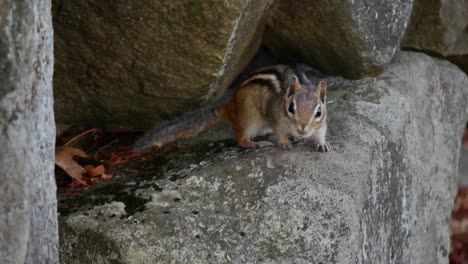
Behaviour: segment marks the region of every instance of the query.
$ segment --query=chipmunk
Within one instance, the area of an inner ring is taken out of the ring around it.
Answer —
[[[279,147],[284,150],[292,150],[292,145],[287,136],[291,136],[301,139],[313,136],[317,141],[317,151],[327,151],[331,149],[330,144],[325,141],[327,126],[326,120],[327,116],[326,97],[327,85],[325,81],[320,81],[317,86],[313,87],[309,80],[301,72],[301,76],[297,76],[291,67],[284,65],[277,65],[263,68],[255,72],[237,87],[227,103],[221,106],[208,109],[202,109],[198,111],[186,114],[180,118],[164,123],[147,133],[133,145],[136,151],[145,151],[154,146],[161,148],[165,144],[184,138],[196,135],[208,127],[222,120],[226,121],[232,125],[235,140],[242,146],[246,148],[263,148],[273,146],[271,141],[252,141],[254,137],[273,132],[277,137]]]

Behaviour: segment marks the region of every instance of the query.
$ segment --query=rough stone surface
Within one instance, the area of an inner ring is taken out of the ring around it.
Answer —
[[[402,45],[403,48],[416,49],[436,53],[443,56],[454,55],[461,55],[468,54],[468,0],[458,0],[454,1],[448,0],[415,0],[412,14]]]
[[[244,150],[215,141],[210,144],[202,140],[199,151],[182,150],[178,153],[166,153],[140,166],[138,175],[121,174],[120,178],[92,190],[77,200],[64,200],[59,203],[62,263],[422,263],[448,263],[449,238],[448,221],[455,194],[461,134],[468,116],[468,78],[458,68],[447,62],[433,59],[423,54],[402,52],[398,54],[391,65],[379,77],[356,81],[342,81],[329,89],[329,140],[334,148],[331,153],[312,152],[310,143],[299,143],[293,151],[287,152],[276,149]]]
[[[156,121],[178,113],[185,112],[223,94],[229,84],[251,58],[260,44],[264,23],[264,14],[273,0],[258,1],[248,0],[220,1],[216,0],[200,1],[171,0],[131,1],[115,1],[107,2],[90,0],[80,1],[53,0],[54,12],[56,63],[54,80],[56,117],[58,122],[107,126],[152,127]]]
[[[58,263],[58,239],[55,184],[53,173],[55,130],[53,114],[52,82],[53,62],[53,33],[49,0],[27,0],[23,1],[7,0],[0,0],[0,264],[17,263]]]
[[[297,57],[327,73],[338,74],[353,78],[376,75],[386,65],[390,62],[399,46],[410,15],[413,0],[401,0],[397,1],[377,0],[371,1],[357,0],[319,0],[315,1],[297,0],[280,0],[275,2],[272,13],[269,17],[265,44],[281,56],[290,56],[295,53]]]

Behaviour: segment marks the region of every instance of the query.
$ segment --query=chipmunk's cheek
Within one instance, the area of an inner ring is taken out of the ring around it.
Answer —
[[[309,128],[308,132],[305,137],[307,137],[307,138],[312,136],[314,134],[316,129],[314,128]]]
[[[299,138],[303,137],[297,132],[297,129],[293,129],[293,131],[291,131],[291,135],[294,137]]]
[[[298,128],[296,127],[294,127],[290,133],[292,134],[290,135],[296,138],[302,138],[303,136],[298,133]]]

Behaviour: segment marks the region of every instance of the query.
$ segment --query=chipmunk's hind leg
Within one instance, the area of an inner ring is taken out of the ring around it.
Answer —
[[[255,136],[257,131],[252,127],[245,129],[241,127],[235,127],[234,130],[234,137],[238,143],[242,146],[246,148],[262,148],[274,146],[275,145],[271,142],[267,141],[260,141],[256,142],[251,140],[251,138]]]
[[[273,146],[273,143],[268,141],[260,141],[256,142],[251,140],[264,130],[266,124],[265,123],[264,119],[258,109],[259,102],[258,87],[252,87],[244,86],[238,91],[232,101],[235,106],[230,109],[230,120],[233,127],[234,137],[240,145],[246,148],[263,148]]]

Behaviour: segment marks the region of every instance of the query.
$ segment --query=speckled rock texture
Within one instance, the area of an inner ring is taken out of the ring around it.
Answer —
[[[391,65],[380,76],[357,81],[342,81],[329,88],[329,140],[333,147],[332,153],[313,152],[311,142],[297,143],[294,150],[289,152],[274,148],[259,150],[245,150],[225,141],[203,140],[191,150],[185,149],[177,153],[167,152],[139,166],[139,174],[121,173],[120,178],[96,187],[77,200],[64,200],[59,203],[60,249],[63,263],[317,263],[448,263],[449,238],[448,220],[456,190],[457,168],[461,135],[468,116],[468,77],[452,64],[422,54],[403,52],[397,55]]]
[[[396,1],[378,0],[369,1],[359,0],[317,0],[313,1],[301,0],[277,0],[273,6],[273,10],[268,19],[265,44],[281,56],[289,57],[293,55],[325,72],[355,78],[374,76],[382,70],[391,60],[398,49],[410,16],[413,0],[400,0]]]
[[[222,95],[230,83],[248,62],[260,45],[264,22],[264,14],[274,0],[255,1],[244,0],[220,1],[216,0],[198,1],[173,0],[127,1],[99,1],[91,0],[75,1],[53,0],[56,63],[54,80],[55,106],[57,122],[112,127],[131,127],[150,128],[157,121],[172,115],[188,111],[193,107],[198,108],[200,104],[206,104]]]
[[[402,44],[402,48],[422,50],[445,56],[464,55],[468,54],[468,0],[415,0],[412,15]]]
[[[56,189],[54,175],[54,155],[55,129],[53,111],[52,82],[53,64],[53,33],[49,0],[0,0],[0,264],[19,263],[58,263],[58,239]]]

